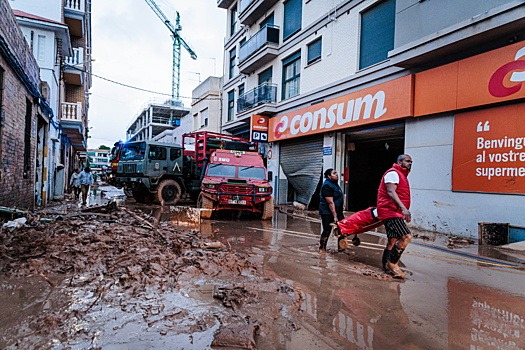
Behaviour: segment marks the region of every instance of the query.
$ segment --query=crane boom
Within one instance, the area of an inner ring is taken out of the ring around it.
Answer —
[[[179,92],[180,84],[180,68],[181,46],[189,53],[192,59],[197,59],[197,55],[183,39],[179,34],[182,28],[180,24],[180,16],[178,12],[176,14],[176,23],[174,26],[153,0],[145,0],[152,10],[158,16],[170,31],[172,33],[173,45],[173,54],[172,77],[172,102],[180,102],[180,96]]]

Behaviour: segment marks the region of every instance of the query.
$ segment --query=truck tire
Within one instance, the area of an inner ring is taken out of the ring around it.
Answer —
[[[133,193],[131,189],[128,188],[124,188],[123,190],[125,195],[128,197],[133,197]]]
[[[181,197],[181,188],[179,184],[174,180],[169,179],[161,181],[158,187],[155,195],[155,199],[158,203],[168,205],[176,205],[179,201]]]
[[[270,220],[273,218],[274,212],[274,205],[273,198],[270,198],[270,200],[264,202],[263,205],[263,210],[261,218],[263,220]]]
[[[207,209],[202,211],[201,212],[201,218],[204,219],[210,219],[212,215],[213,211],[213,201],[206,197],[201,193],[198,198],[197,201],[197,207],[203,209]]]

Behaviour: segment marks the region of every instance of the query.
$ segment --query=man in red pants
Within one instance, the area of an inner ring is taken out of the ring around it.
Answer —
[[[377,204],[378,218],[384,222],[388,240],[386,248],[383,253],[382,266],[385,271],[389,271],[393,273],[395,277],[401,278],[405,278],[405,273],[399,268],[398,263],[403,252],[411,240],[412,236],[410,231],[405,222],[411,222],[410,203],[410,186],[407,177],[410,172],[412,164],[412,158],[406,154],[402,154],[397,158],[397,162],[388,170],[384,174],[380,183],[378,191]]]

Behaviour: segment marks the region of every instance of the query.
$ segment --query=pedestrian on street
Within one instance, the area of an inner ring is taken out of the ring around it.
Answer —
[[[78,168],[75,168],[74,171],[71,176],[70,181],[70,186],[74,194],[74,198],[78,201],[81,188],[80,190],[80,185],[79,180],[80,172]]]
[[[411,170],[412,162],[412,158],[406,154],[398,156],[397,161],[390,169],[386,171],[381,180],[378,191],[377,202],[377,206],[378,218],[383,221],[385,227],[388,240],[382,259],[382,266],[385,272],[390,270],[397,278],[405,278],[405,273],[399,268],[398,263],[403,252],[411,241],[412,235],[405,222],[411,222],[410,203],[411,196],[409,182],[407,177]]]
[[[338,174],[334,169],[330,168],[324,172],[325,180],[320,191],[320,200],[319,211],[322,222],[322,230],[320,238],[319,252],[326,252],[326,248],[329,237],[333,227],[330,224],[338,222],[340,220],[344,219],[343,208],[343,194],[342,190],[338,184]]]
[[[82,172],[80,174],[79,178],[79,182],[81,186],[82,198],[82,205],[86,205],[88,195],[90,187],[93,183],[94,182],[93,175],[89,166],[86,166]]]

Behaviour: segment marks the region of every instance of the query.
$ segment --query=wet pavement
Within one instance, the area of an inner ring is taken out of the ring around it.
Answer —
[[[170,209],[156,206],[137,205],[114,188],[101,186],[90,197],[87,208],[107,203],[110,197],[131,210],[138,209],[145,214],[134,223],[116,236],[91,238],[88,253],[97,259],[93,269],[81,254],[82,249],[73,249],[78,273],[59,273],[57,260],[64,259],[71,243],[48,249],[53,264],[32,253],[16,264],[8,258],[5,236],[0,252],[6,265],[18,268],[8,274],[0,273],[0,295],[3,305],[0,321],[0,348],[87,349],[207,349],[226,344],[244,348],[271,349],[525,349],[525,274],[522,255],[508,254],[498,248],[481,246],[456,238],[453,249],[449,246],[452,238],[419,231],[401,259],[401,265],[409,276],[402,282],[380,271],[380,259],[386,240],[380,231],[360,235],[362,243],[359,247],[350,246],[344,253],[336,253],[334,236],[329,242],[329,253],[321,254],[317,251],[320,222],[315,217],[279,211],[272,221],[241,219],[227,216],[221,220],[206,220],[198,227],[170,228]],[[82,209],[79,203],[70,200],[63,204],[45,209],[51,217],[62,216],[73,229],[80,218],[68,222],[67,214],[74,208]],[[121,215],[91,217],[89,223],[109,233],[125,218]],[[99,242],[122,249],[121,257],[99,255]],[[160,223],[161,239],[151,240],[149,224],[143,220]],[[121,272],[111,270],[116,264],[126,269]],[[185,244],[166,250],[163,246],[174,247],[175,240]],[[161,253],[164,260],[151,258]],[[180,229],[191,233],[181,236]],[[206,249],[218,243],[218,249]]]
[[[385,348],[442,349],[525,349],[525,273],[522,264],[480,255],[479,247],[471,244],[459,251],[448,249],[445,237],[415,239],[403,255],[401,265],[408,274],[406,281],[395,280],[380,271],[381,254],[386,243],[383,233],[360,234],[363,243],[358,247],[351,246],[345,253],[319,254],[317,250],[320,225],[315,219],[293,217],[280,213],[272,223],[255,221],[221,222],[208,223],[207,232],[216,232],[216,237],[227,240],[235,249],[252,254],[252,259],[261,261],[266,274],[287,280],[304,293],[304,301],[301,306],[299,331],[280,346],[287,349],[303,347],[310,349],[381,349]],[[482,248],[484,255],[498,256],[497,249]],[[329,244],[334,252],[336,243],[333,238]]]

